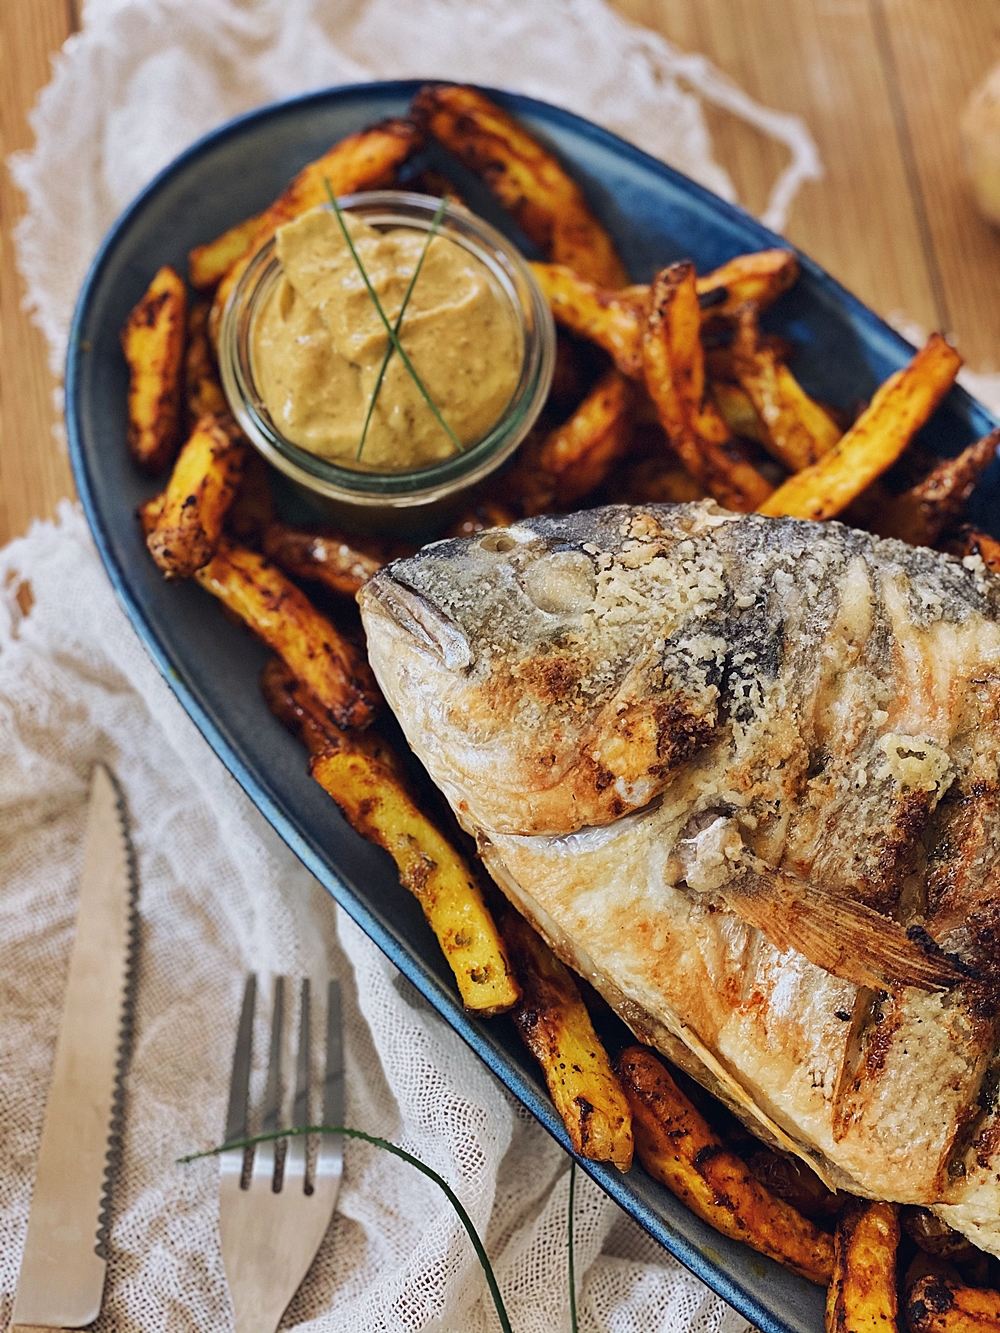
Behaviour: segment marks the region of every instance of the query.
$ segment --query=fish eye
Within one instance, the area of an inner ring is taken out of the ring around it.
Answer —
[[[487,551],[502,554],[513,550],[518,544],[513,538],[503,531],[496,531],[485,534],[479,542],[480,548]]]

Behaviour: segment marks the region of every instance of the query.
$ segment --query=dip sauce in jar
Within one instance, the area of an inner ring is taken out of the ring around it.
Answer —
[[[334,213],[317,209],[279,229],[275,248],[283,273],[256,317],[251,351],[254,377],[273,422],[292,444],[344,467],[377,472],[406,472],[455,454],[457,446],[439,422],[398,353],[390,357],[366,431],[365,422],[389,344],[388,335]],[[484,263],[447,237],[400,227],[382,232],[349,214],[344,220],[364,269],[390,323],[394,326],[425,246],[425,255],[399,330],[400,341],[430,398],[462,447],[482,437],[502,414],[518,385],[524,354],[523,338],[509,301]]]

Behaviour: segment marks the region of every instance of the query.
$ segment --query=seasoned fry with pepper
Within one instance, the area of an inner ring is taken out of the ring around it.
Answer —
[[[799,275],[799,264],[796,256],[792,251],[776,248],[737,256],[720,267],[697,279],[696,287],[698,295],[707,312],[713,316],[733,316],[744,303],[752,303],[759,309],[766,308],[795,283]]]
[[[637,298],[634,287],[622,292],[605,289],[581,277],[566,265],[531,263],[531,268],[548,300],[556,322],[570,332],[590,340],[607,351],[620,371],[633,379],[642,379],[642,332],[646,300]]]
[[[465,1007],[485,1016],[508,1011],[518,1000],[521,991],[508,964],[507,952],[480,889],[465,860],[419,808],[404,784],[387,764],[374,755],[352,745],[352,736],[333,748],[314,756],[310,769],[312,776],[335,800],[356,832],[388,851],[396,863],[401,883],[417,898],[455,976]]]
[[[121,334],[122,347],[130,373],[128,396],[128,444],[133,457],[140,466],[154,474],[160,472],[172,461],[179,440],[187,301],[183,280],[168,266],[164,266],[156,274],[142,298],[130,314]]]
[[[353,597],[366,580],[398,553],[389,543],[350,536],[333,530],[318,533],[296,528],[273,521],[264,532],[263,545],[266,554],[294,577],[316,580],[340,595]]]
[[[758,507],[761,514],[820,520],[836,516],[899,457],[919,429],[924,425],[952,385],[962,363],[958,353],[938,334],[932,334],[924,348],[919,351],[907,367],[891,376],[875,394],[870,405],[834,447],[815,464],[790,478]]]
[[[609,235],[590,210],[582,191],[557,160],[512,117],[475,88],[456,85],[428,86],[416,94],[411,112],[433,137],[482,179],[512,215],[518,225],[548,259],[566,265],[585,278],[606,287],[623,287],[629,278]]]
[[[391,185],[398,167],[422,144],[422,135],[410,120],[389,120],[349,136],[335,145],[323,156],[305,166],[276,201],[258,217],[256,226],[237,258],[231,262],[217,288],[209,320],[209,332],[216,341],[221,317],[229,296],[252,257],[274,234],[278,227],[311,209],[327,202],[326,180],[336,196]],[[227,255],[233,247],[230,230],[211,244]],[[209,258],[202,254],[200,262],[207,267]],[[238,230],[243,237],[245,224],[239,224]]]
[[[362,728],[372,722],[380,697],[372,672],[362,651],[343,636],[278,568],[258,553],[222,539],[214,557],[194,575],[198,582],[233,611],[282,658],[338,726]]]
[[[506,912],[500,924],[524,993],[512,1016],[523,1041],[542,1067],[551,1096],[577,1153],[592,1160],[611,1161],[622,1172],[629,1170],[633,1154],[632,1118],[627,1100],[583,1002],[572,975],[525,920],[514,912]]]
[[[154,560],[166,577],[176,579],[189,577],[210,560],[219,542],[226,513],[237,491],[242,475],[246,446],[242,433],[231,416],[225,415],[201,417],[177,458],[166,489],[164,505],[146,542]]]
[[[915,545],[931,546],[949,524],[957,518],[982,474],[994,459],[1000,440],[1000,428],[970,445],[955,458],[944,460],[917,485],[890,500],[874,512],[870,526],[878,535],[896,537]]]
[[[643,355],[646,384],[671,445],[693,477],[726,508],[746,513],[760,506],[773,489],[754,467],[734,440],[713,402],[706,401],[705,358],[700,336],[700,317],[693,265],[686,260],[660,272],[653,283],[649,317],[643,339]]]
[[[834,1271],[827,1298],[826,1333],[896,1333],[898,1309],[896,1263],[900,1232],[897,1205],[853,1198],[848,1200],[838,1219],[835,1237]]]
[[[242,257],[261,228],[264,214],[260,213],[239,222],[213,241],[196,247],[189,252],[189,281],[196,290],[210,291],[225,275],[236,261]]]
[[[762,426],[759,442],[790,471],[796,472],[811,465],[831,450],[841,437],[843,431],[821,406],[807,395],[791,372],[761,338],[755,305],[746,304],[737,311],[737,330],[732,347],[733,367],[739,383],[751,401]]]
[[[741,1158],[729,1151],[671,1077],[661,1060],[648,1047],[627,1047],[618,1060],[617,1069],[632,1111],[636,1150],[647,1172],[681,1198],[697,1215],[724,1234],[745,1242],[811,1281],[825,1285],[833,1272],[833,1239],[783,1201],[773,1195],[755,1178]]]
[[[911,1333],[1000,1333],[1000,1293],[990,1290],[963,1286],[949,1277],[931,1274],[918,1281],[909,1294],[906,1304],[906,1315]]]
[[[202,417],[208,414],[220,414],[228,411],[228,404],[220,383],[207,331],[209,304],[205,301],[196,301],[191,305],[188,321],[184,376],[185,394],[189,428]]]

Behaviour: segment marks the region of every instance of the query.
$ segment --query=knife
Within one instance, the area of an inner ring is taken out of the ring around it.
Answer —
[[[106,1269],[107,1190],[118,1153],[117,1130],[122,1108],[122,1077],[128,1034],[135,935],[136,878],[123,801],[113,778],[103,765],[96,765],[92,775],[76,931],[41,1140],[32,1202],[10,1333],[28,1333],[48,1329],[77,1329],[93,1322],[100,1312]]]

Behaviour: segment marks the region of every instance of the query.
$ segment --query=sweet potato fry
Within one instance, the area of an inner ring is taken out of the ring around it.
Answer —
[[[550,304],[556,322],[574,334],[587,338],[607,351],[620,371],[633,379],[642,379],[642,329],[645,300],[638,301],[630,288],[624,293],[605,289],[579,276],[565,265],[532,263],[531,267]]]
[[[217,415],[228,411],[228,404],[219,380],[214,357],[207,331],[209,304],[205,301],[196,301],[191,305],[188,317],[187,338],[184,373],[185,395],[189,430],[201,417],[209,414]]]
[[[994,459],[1000,440],[1000,428],[969,446],[956,457],[944,460],[920,483],[890,500],[873,515],[872,528],[879,536],[897,537],[914,545],[931,546],[949,524],[958,517],[981,475]]]
[[[710,388],[711,397],[731,433],[763,445],[766,437],[766,429],[749,395],[740,385],[721,380],[711,383]]]
[[[665,459],[646,459],[629,469],[624,479],[621,502],[632,504],[653,503],[685,503],[706,498],[707,492],[676,459],[669,457]]]
[[[388,120],[352,135],[339,142],[320,158],[304,167],[277,200],[257,218],[258,224],[238,256],[230,265],[218,284],[209,319],[209,334],[216,342],[222,314],[229,297],[250,260],[282,224],[327,201],[325,180],[337,196],[391,184],[400,165],[423,143],[421,132],[408,120]],[[228,251],[231,247],[227,233],[212,244]]]
[[[1000,1292],[964,1286],[947,1277],[931,1274],[918,1281],[909,1294],[906,1304],[906,1315],[911,1333],[1000,1333]]]
[[[606,287],[623,287],[629,279],[610,236],[593,215],[581,190],[556,159],[515,120],[475,88],[456,85],[425,86],[412,103],[412,113],[427,132],[479,176],[507,208],[518,225],[547,258],[571,268],[585,278]]]
[[[905,369],[892,376],[879,388],[870,405],[830,452],[813,465],[790,478],[759,506],[760,513],[820,520],[835,516],[892,464],[931,415],[950,388],[961,365],[961,358],[938,333],[933,335]]]
[[[154,527],[147,537],[147,545],[154,560],[168,579],[188,578],[210,560],[221,537],[225,516],[240,483],[247,445],[235,421],[226,415],[201,417],[177,459],[166,488],[164,504]]]
[[[592,1160],[613,1162],[622,1172],[629,1170],[633,1154],[632,1119],[629,1105],[571,974],[523,918],[511,910],[502,917],[501,928],[523,990],[522,998],[511,1013],[522,1039],[542,1068],[553,1101],[563,1121],[576,1152]]]
[[[838,1220],[835,1237],[834,1271],[827,1298],[826,1333],[897,1333],[899,1326],[897,1320],[898,1310],[896,1260],[900,1234],[897,1204],[849,1199]]]
[[[260,454],[252,449],[247,451],[241,483],[226,516],[226,531],[240,543],[260,549],[264,534],[274,518],[273,498],[271,491],[269,466]]]
[[[179,440],[187,301],[184,283],[173,269],[165,265],[156,273],[145,294],[130,314],[121,334],[122,347],[130,373],[128,396],[128,444],[133,457],[140,466],[154,474],[163,470],[172,460]]]
[[[507,1011],[521,995],[507,959],[507,951],[475,879],[465,861],[417,806],[409,792],[393,771],[376,756],[352,747],[351,739],[312,758],[311,775],[331,795],[357,833],[387,850],[396,863],[402,885],[416,896],[453,972],[465,1007],[485,1016]]]
[[[985,533],[979,531],[968,525],[963,525],[958,531],[941,544],[941,549],[960,558],[979,555],[988,570],[996,574],[1000,574],[1000,541]]]
[[[264,532],[263,545],[265,553],[287,572],[295,577],[314,580],[344,596],[353,597],[364,583],[393,556],[388,543],[354,537],[332,530],[316,533],[273,522]]]
[[[825,1285],[833,1272],[833,1240],[788,1204],[772,1195],[753,1175],[741,1159],[729,1151],[671,1077],[661,1060],[648,1048],[634,1045],[623,1052],[616,1066],[632,1110],[637,1154],[648,1172],[683,1200],[697,1215],[724,1234],[743,1241],[811,1281]]]
[[[510,526],[515,520],[516,516],[512,509],[496,501],[485,499],[475,505],[460,516],[449,529],[446,535],[453,538],[466,537],[476,535],[491,528]]]
[[[705,310],[715,316],[732,316],[744,303],[751,302],[759,309],[764,309],[794,284],[799,275],[799,264],[794,252],[777,248],[738,256],[715,270],[697,279],[696,290]],[[716,297],[719,292],[725,293],[721,300]]]
[[[426,168],[398,187],[415,193],[426,194],[437,199],[445,198],[454,203],[464,205],[464,201],[453,182],[442,173],[431,168]]]
[[[778,358],[773,349],[761,342],[756,307],[747,303],[737,311],[737,330],[732,347],[733,365],[739,383],[750,399],[763,427],[759,442],[790,471],[797,472],[811,465],[831,450],[841,437],[842,431],[821,406],[807,395],[790,371]]]
[[[223,539],[214,557],[194,575],[198,582],[233,611],[280,656],[338,726],[363,728],[373,720],[380,695],[364,654],[334,628],[327,618],[314,608],[305,595],[279,569],[256,552]]]
[[[771,485],[757,472],[733,438],[713,403],[705,401],[704,351],[700,339],[700,313],[696,294],[693,265],[688,260],[661,271],[653,283],[650,312],[643,340],[645,382],[672,447],[693,477],[727,508],[745,513],[757,507],[772,493]]]
[[[154,529],[165,504],[167,494],[163,492],[140,504],[137,510],[137,516],[144,535],[148,536]]]
[[[235,225],[213,241],[196,247],[189,252],[189,281],[196,290],[209,291],[221,280],[232,266],[245,252],[254,239],[262,224],[263,214],[257,214]]]

